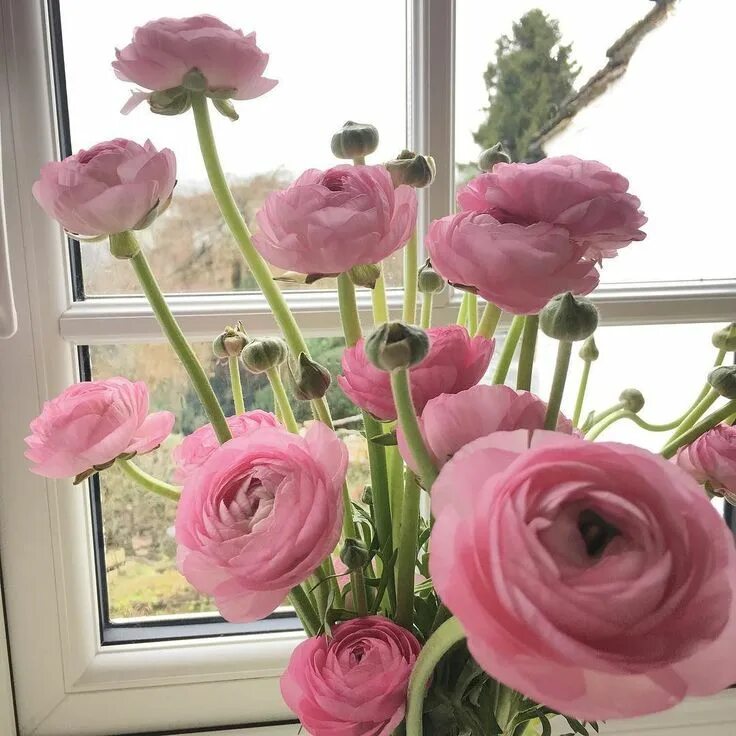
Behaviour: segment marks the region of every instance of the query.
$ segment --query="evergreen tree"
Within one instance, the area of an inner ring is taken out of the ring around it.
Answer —
[[[571,45],[562,45],[558,22],[548,17],[539,9],[532,9],[513,24],[511,36],[503,35],[496,41],[496,60],[490,62],[484,74],[484,80],[488,91],[489,105],[486,109],[488,117],[473,135],[482,150],[501,141],[514,161],[536,161],[543,157],[541,150],[531,150],[531,144],[543,125],[553,117],[561,104],[573,91],[575,80],[580,70],[573,58]]]

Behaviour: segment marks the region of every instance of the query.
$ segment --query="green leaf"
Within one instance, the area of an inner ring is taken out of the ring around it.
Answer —
[[[588,736],[587,730],[580,722],[573,718],[563,715],[568,724],[573,730],[574,734],[578,734],[581,736]]]
[[[387,588],[389,581],[393,576],[394,567],[398,553],[395,549],[388,562],[384,562],[384,568],[377,589],[375,599],[371,608],[371,613],[375,614],[378,610]]]
[[[382,446],[397,446],[397,437],[396,430],[392,430],[392,431],[378,435],[368,438],[370,442]]]
[[[542,729],[541,736],[551,736],[552,731],[551,726],[549,719],[545,716],[541,716],[539,719]]]

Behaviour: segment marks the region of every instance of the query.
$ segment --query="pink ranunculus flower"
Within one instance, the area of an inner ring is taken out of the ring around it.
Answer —
[[[730,531],[692,478],[673,463],[635,446],[613,443],[595,443],[556,432],[519,430],[492,434],[466,445],[443,467],[432,489],[432,506],[436,521],[431,537],[430,571],[438,594],[463,625],[471,654],[489,674],[528,696],[563,713],[585,720],[633,717],[669,708],[688,696],[714,694],[736,681],[736,548]]]
[[[310,426],[304,437],[290,433],[281,427],[262,426],[219,446],[184,484],[175,522],[179,570],[198,591],[213,596],[221,614],[230,621],[247,622],[263,618],[283,603],[292,587],[304,581],[335,548],[340,535],[343,514],[342,489],[348,462],[347,449],[332,430],[318,422]]]
[[[108,466],[120,455],[143,454],[154,450],[171,432],[175,419],[171,412],[162,411],[149,414],[149,394],[144,382],[131,382],[124,378],[116,377],[111,379],[75,384],[45,404],[41,414],[30,423],[31,435],[24,440],[28,446],[25,455],[33,464],[32,472],[51,478],[75,477],[92,469]]]
[[[620,248],[646,237],[640,229],[648,220],[640,209],[640,199],[628,193],[629,181],[598,161],[582,160],[574,156],[549,157],[533,164],[515,163],[511,164],[499,163],[492,170],[473,179],[458,192],[458,204],[464,210],[488,213],[502,223],[529,225],[540,222],[561,226],[567,230],[573,243],[584,248],[588,259],[598,261],[603,258],[615,256]]]
[[[432,221],[425,242],[433,267],[451,283],[464,286],[512,314],[531,314],[539,312],[554,296],[569,291],[579,295],[589,294],[598,284],[599,276],[594,262],[583,258],[585,247],[572,243],[566,229],[547,223],[535,223],[528,226],[510,223],[501,223],[490,214],[467,211]]]
[[[518,429],[543,429],[548,405],[533,393],[525,391],[518,391],[503,385],[477,385],[455,394],[443,394],[429,400],[422,411],[419,421],[426,445],[437,466],[442,467],[457,451],[474,440],[497,431],[510,431]],[[407,445],[402,430],[398,426],[397,431],[398,445],[401,455],[414,472],[419,474],[419,470]],[[572,435],[573,429],[571,421],[560,413],[556,431]]]
[[[389,172],[381,165],[361,166],[339,165],[325,171],[309,169],[286,189],[270,194],[256,217],[260,232],[255,235],[254,244],[264,258],[274,266],[304,274],[339,274],[356,265],[378,263],[403,246],[410,236],[416,221],[417,202],[415,190],[405,184],[394,189]]]
[[[219,441],[211,424],[206,424],[187,436],[173,451],[173,458],[176,464],[174,472],[174,480],[178,483],[183,483],[198,470],[198,469],[220,445]],[[274,427],[280,426],[274,414],[258,409],[239,415],[231,416],[226,419],[232,437],[244,436],[263,426]]]
[[[233,28],[211,15],[199,15],[186,18],[160,18],[135,29],[132,42],[120,50],[116,50],[116,60],[111,63],[116,75],[120,80],[132,82],[154,92],[168,90],[181,86],[187,73],[196,69],[204,75],[208,92],[217,93],[221,97],[239,100],[253,99],[266,93],[276,85],[277,81],[262,76],[270,57],[257,46],[255,33],[244,35],[241,30]],[[126,113],[150,95],[143,93],[136,93],[122,110]]]
[[[690,444],[680,449],[676,457],[677,464],[702,484],[707,483],[712,490],[723,493],[732,503],[736,503],[736,426],[721,424],[702,435]]]
[[[404,717],[409,678],[420,649],[420,643],[409,631],[381,616],[370,616],[350,620],[333,627],[332,636],[319,636],[308,639],[297,646],[281,679],[281,690],[284,700],[312,736],[390,736]]]
[[[169,204],[176,181],[176,160],[172,150],[165,148],[158,152],[149,140],[142,146],[128,139],[118,138],[110,141],[100,143],[87,150],[83,150],[59,162],[49,162],[42,167],[39,180],[33,184],[33,195],[46,213],[60,223],[68,233],[83,238],[97,238],[147,226]]]
[[[456,325],[432,327],[427,330],[430,342],[429,352],[423,361],[410,369],[409,374],[412,398],[417,413],[421,413],[429,400],[441,394],[458,393],[476,384],[483,378],[491,359],[495,344],[495,340],[477,336],[471,339],[464,327]],[[389,373],[379,369],[368,360],[364,348],[364,341],[362,338],[356,345],[344,351],[342,358],[342,375],[336,379],[346,396],[358,406],[385,421],[396,419],[396,413],[391,390]]]

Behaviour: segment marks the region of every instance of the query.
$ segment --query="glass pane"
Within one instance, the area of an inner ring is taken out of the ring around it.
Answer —
[[[371,122],[379,128],[381,143],[371,160],[378,162],[394,158],[406,145],[406,24],[404,3],[397,0],[375,0],[366,13],[365,4],[352,0],[325,0],[317,4],[275,0],[237,4],[226,0],[157,0],[153,2],[103,3],[87,0],[60,0],[72,148],[76,150],[118,135],[140,141],[150,138],[156,146],[172,148],[177,153],[179,181],[172,206],[142,237],[162,287],[169,292],[205,292],[252,289],[255,285],[221,220],[207,186],[191,114],[169,117],[152,114],[144,104],[125,117],[118,112],[128,98],[131,85],[115,80],[110,65],[115,49],[128,43],[134,27],[158,17],[210,13],[247,32],[256,30],[259,46],[271,55],[266,75],[280,81],[273,91],[255,100],[234,103],[241,117],[235,124],[213,113],[215,130],[224,167],[233,184],[236,199],[252,228],[255,214],[268,192],[283,187],[307,167],[325,168],[339,163],[330,152],[330,136],[348,119]],[[105,244],[81,244],[83,273],[87,295],[133,293],[138,291],[129,269],[111,258]],[[399,285],[398,261],[387,269],[389,284]],[[360,17],[360,32],[355,32],[351,19]],[[325,280],[311,288],[330,288]]]
[[[651,0],[621,0],[583,3],[576,0],[511,1],[492,4],[481,0],[457,0],[458,48],[456,66],[456,155],[459,181],[467,178],[477,170],[460,166],[476,159],[480,148],[473,136],[489,118],[487,90],[483,74],[496,57],[496,40],[505,34],[513,37],[512,24],[533,8],[541,8],[549,20],[558,21],[562,45],[571,45],[570,55],[582,69],[572,82],[564,70],[553,75],[558,90],[554,93],[548,77],[542,82],[540,62],[559,53],[557,44],[549,53],[538,51],[544,44],[526,47],[506,69],[509,75],[523,69],[525,76],[509,95],[495,99],[496,121],[502,117],[515,124],[510,142],[521,143],[521,154],[535,155],[524,147],[554,116],[565,116],[569,98],[609,63],[608,50],[614,48],[608,72],[599,77],[596,92],[544,140],[543,149],[547,155],[569,154],[602,161],[629,178],[632,192],[640,197],[649,221],[644,228],[649,237],[623,251],[618,258],[606,260],[602,273],[602,282],[619,282],[732,278],[736,276],[731,246],[716,217],[697,217],[693,213],[729,211],[732,197],[728,177],[736,158],[732,147],[721,142],[730,140],[730,100],[723,93],[730,83],[730,68],[722,63],[722,50],[730,44],[729,22],[714,24],[708,3],[679,3],[663,20]],[[633,45],[616,43],[625,35],[642,38],[626,69],[624,64]],[[697,182],[687,182],[680,172],[697,170]],[[683,80],[698,80],[688,85],[683,95]],[[542,109],[533,108],[542,98],[546,101]],[[707,142],[699,136],[707,129]],[[542,38],[538,27],[534,39]]]
[[[161,615],[176,615],[215,610],[211,600],[198,594],[176,570],[175,560],[176,548],[172,531],[175,515],[175,504],[140,489],[114,466],[100,474],[109,609],[111,620]],[[96,345],[89,348],[92,378],[96,380],[120,375],[145,381],[150,389],[151,411],[165,409],[175,412],[177,419],[174,432],[161,448],[134,460],[145,470],[162,479],[171,480],[174,467],[171,451],[184,437],[206,422],[204,414],[182,368],[167,344],[137,344],[133,345]],[[365,440],[348,420],[337,430],[350,450],[350,472],[348,480],[353,498],[359,499],[368,478],[367,450]],[[193,346],[212,379],[213,386],[228,416],[234,413],[227,364],[220,365],[213,357],[209,344],[200,343]],[[273,410],[272,395],[264,376],[255,376],[241,370],[247,408]],[[313,356],[334,374],[338,374],[343,346],[343,339],[330,337],[307,340]],[[356,416],[357,410],[333,381],[328,396],[334,420]],[[299,422],[312,419],[308,402],[292,402]]]

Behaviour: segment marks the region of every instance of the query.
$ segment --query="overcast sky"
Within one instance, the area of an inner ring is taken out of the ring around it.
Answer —
[[[115,48],[127,44],[135,26],[165,15],[183,16],[208,12],[247,32],[255,29],[260,47],[271,55],[267,75],[280,80],[276,89],[255,101],[235,103],[242,119],[235,124],[219,118],[216,131],[227,171],[243,175],[284,167],[295,173],[311,166],[324,167],[335,162],[329,151],[329,137],[347,118],[375,123],[382,138],[377,160],[392,158],[405,144],[406,116],[406,11],[403,0],[206,0],[128,0],[114,3],[97,0],[61,0],[68,90],[74,148],[119,135],[139,140],[150,137],[156,145],[172,147],[178,155],[181,182],[205,179],[196,147],[191,114],[172,118],[153,115],[143,105],[125,118],[117,112],[128,97],[129,84],[116,80],[110,67]],[[480,121],[487,96],[481,75],[493,54],[496,37],[511,30],[511,23],[530,8],[539,7],[558,19],[566,42],[573,42],[583,81],[605,62],[605,50],[620,33],[652,6],[650,0],[457,0],[457,159],[470,160],[477,154],[470,134]]]

